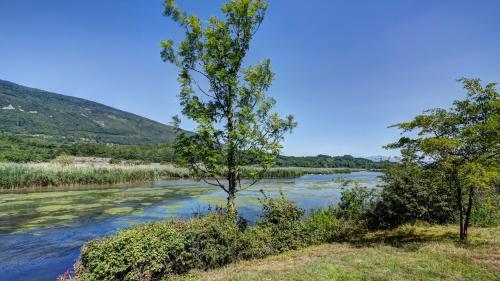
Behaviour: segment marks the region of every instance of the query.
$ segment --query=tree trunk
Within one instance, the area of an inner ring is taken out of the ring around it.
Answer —
[[[230,171],[228,177],[228,193],[227,204],[228,214],[233,217],[236,218],[237,213],[235,204],[236,192],[236,174],[234,171]]]
[[[234,129],[233,118],[232,103],[232,99],[228,97],[228,104],[229,106],[227,116],[228,145],[227,162],[227,166],[228,172],[227,176],[228,182],[228,203],[227,201],[228,214],[236,220],[237,214],[235,203],[236,192],[237,178],[236,148],[233,138]]]
[[[464,231],[464,239],[467,239],[468,231],[468,227],[470,223],[470,221],[471,213],[474,201],[474,187],[471,186],[469,190],[468,200],[468,204],[465,216]]]
[[[460,238],[461,241],[465,240],[464,223],[464,216],[462,198],[462,189],[457,176],[455,175],[454,179],[455,183],[455,187],[457,192],[457,205],[459,210]]]

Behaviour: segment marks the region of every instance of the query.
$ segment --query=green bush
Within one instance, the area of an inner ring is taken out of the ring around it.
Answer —
[[[338,206],[338,217],[347,220],[360,222],[364,222],[368,213],[370,212],[373,205],[372,203],[375,199],[375,195],[374,191],[365,187],[360,186],[356,185],[351,189],[346,189],[342,191],[341,195],[341,199]]]
[[[276,252],[273,246],[273,232],[272,228],[263,226],[256,226],[254,227],[248,227],[245,231],[241,233],[240,241],[240,245],[241,249],[238,255],[240,259],[245,259],[262,258],[274,254]]]
[[[76,273],[78,280],[155,280],[160,277],[187,272],[192,269],[207,269],[219,267],[234,261],[237,255],[239,242],[239,231],[234,222],[222,214],[211,214],[205,217],[195,218],[184,222],[176,220],[152,223],[133,229],[120,232],[118,235],[95,240],[88,243],[82,248],[80,259]]]
[[[486,194],[480,194],[477,199],[477,203],[474,207],[472,211],[471,222],[472,225],[483,227],[500,227],[500,195],[493,191],[492,193]]]
[[[373,202],[375,195],[373,191],[363,187],[356,186],[353,188],[342,191],[341,195],[341,199],[338,206],[330,206],[326,208],[322,208],[311,211],[311,215],[306,221],[306,228],[310,237],[310,244],[348,240],[363,234],[367,231],[367,219],[372,210]]]
[[[76,279],[82,281],[113,280],[156,280],[187,272],[193,269],[206,270],[223,266],[239,259],[261,258],[270,255],[307,246],[312,244],[332,241],[346,237],[346,230],[352,229],[349,221],[337,219],[338,211],[335,207],[313,211],[309,218],[302,220],[305,212],[294,203],[283,196],[276,199],[265,197],[261,200],[263,207],[263,215],[256,225],[247,227],[228,216],[221,210],[185,221],[175,220],[151,223],[129,230],[121,231],[117,235],[91,241],[82,247],[80,259],[77,265]]]
[[[310,242],[313,244],[327,242],[331,242],[336,240],[342,236],[341,231],[341,226],[342,222],[337,218],[338,209],[334,206],[329,206],[328,208],[324,208],[313,210],[312,209],[310,217],[306,221],[306,227],[310,234]]]
[[[297,249],[307,244],[307,231],[305,223],[301,219],[304,214],[304,210],[298,207],[296,203],[285,198],[283,194],[277,199],[269,198],[263,193],[264,197],[261,201],[263,212],[261,220],[257,223],[257,227],[269,227],[272,233],[271,241],[274,252],[281,252],[289,250]]]
[[[387,171],[383,177],[384,182],[379,201],[374,205],[374,209],[368,219],[370,227],[389,229],[405,224],[411,224],[417,221],[423,221],[431,223],[442,224],[450,223],[455,220],[456,200],[456,195],[453,189],[448,188],[446,182],[446,175],[412,164],[405,163],[397,165]]]

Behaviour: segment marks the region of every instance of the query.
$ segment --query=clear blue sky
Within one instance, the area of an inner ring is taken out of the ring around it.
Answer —
[[[284,153],[288,155],[347,154],[362,156],[395,154],[380,147],[384,144],[396,139],[399,132],[386,127],[399,121],[407,120],[424,109],[448,105],[455,99],[463,97],[464,93],[454,79],[462,76],[479,77],[486,81],[500,82],[500,0],[379,0],[309,1],[287,0],[271,0],[267,17],[255,39],[247,63],[253,63],[269,57],[277,76],[270,93],[278,102],[278,112],[295,114],[299,126],[286,140]],[[181,39],[181,30],[162,14],[161,0],[0,0],[0,78],[30,86],[96,101],[166,123],[178,112],[176,68],[161,62],[159,42],[166,38]],[[179,5],[204,17],[218,12],[220,1],[178,0]],[[194,125],[186,121],[183,125],[189,130]]]

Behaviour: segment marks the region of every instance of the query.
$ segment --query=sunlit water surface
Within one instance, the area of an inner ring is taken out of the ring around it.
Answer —
[[[214,187],[188,180],[174,180],[147,184],[107,187],[86,188],[85,190],[75,190],[48,192],[0,194],[0,280],[14,281],[19,280],[52,280],[73,266],[78,257],[80,248],[85,242],[95,238],[114,234],[119,230],[132,227],[139,224],[175,217],[184,219],[190,217],[195,213],[206,213],[210,206],[225,205],[225,193]],[[355,182],[363,186],[374,188],[380,184],[380,173],[366,172],[356,172],[349,174],[317,175],[308,175],[295,179],[264,180],[249,189],[238,194],[237,203],[239,214],[251,222],[258,218],[260,211],[258,198],[262,197],[260,190],[264,190],[270,197],[278,197],[281,191],[290,199],[306,210],[336,204],[340,198],[341,187],[345,180],[352,180],[350,187]]]

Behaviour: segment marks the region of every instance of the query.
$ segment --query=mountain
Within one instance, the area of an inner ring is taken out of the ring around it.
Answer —
[[[122,144],[149,144],[172,143],[176,135],[173,127],[130,113],[84,99],[49,92],[19,85],[8,81],[0,80],[0,132],[15,134],[43,136],[65,141],[77,141]]]

